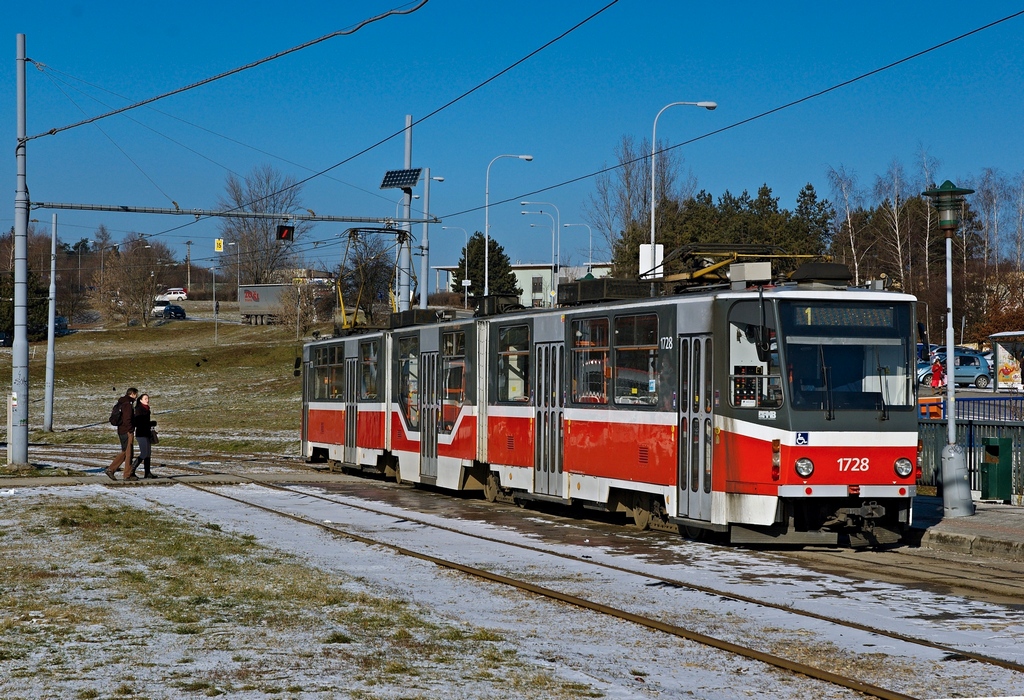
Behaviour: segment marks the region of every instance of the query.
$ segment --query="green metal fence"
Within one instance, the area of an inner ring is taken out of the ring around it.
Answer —
[[[1012,443],[1012,494],[1024,493],[1024,462],[1021,458],[1021,450],[1024,445],[1024,421],[994,420],[963,420],[957,418],[957,443],[964,447],[971,481],[971,490],[981,491],[981,465],[985,458],[985,438],[1008,438]],[[919,437],[923,443],[920,461],[922,476],[918,484],[937,486],[941,465],[941,452],[947,441],[947,424],[945,420],[920,419],[919,424]]]

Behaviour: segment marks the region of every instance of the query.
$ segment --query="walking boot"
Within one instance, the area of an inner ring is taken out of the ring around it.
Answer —
[[[152,472],[151,471],[150,467],[146,466],[144,469],[144,474],[143,478],[146,479],[151,479],[156,478]]]

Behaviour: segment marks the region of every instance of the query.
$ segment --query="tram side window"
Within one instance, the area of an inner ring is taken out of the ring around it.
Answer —
[[[572,322],[572,401],[576,403],[591,404],[608,404],[608,381],[611,376],[609,336],[609,321],[606,317],[580,320]]]
[[[324,347],[320,347],[315,349],[313,360],[313,377],[314,385],[313,396],[314,400],[324,400],[328,398],[330,379],[330,370],[328,348]]]
[[[360,398],[364,400],[378,400],[377,369],[379,342],[378,340],[360,343]]]
[[[657,401],[658,320],[656,314],[618,317],[615,320],[615,334],[614,403],[621,405],[632,405],[653,406]]]
[[[442,413],[440,425],[440,432],[447,433],[451,432],[465,403],[466,389],[466,378],[465,374],[466,360],[465,331],[443,333],[442,340],[442,372],[443,380]]]
[[[399,403],[409,428],[414,431],[419,429],[420,404],[418,379],[419,371],[418,364],[419,360],[418,337],[408,337],[399,339],[399,351],[398,355],[399,369]]]
[[[776,408],[782,405],[783,395],[774,314],[771,307],[762,310],[760,304],[752,301],[739,303],[733,306],[729,315],[729,392],[731,405],[740,408]]]
[[[500,327],[498,331],[498,342],[497,401],[502,402],[526,403],[530,401],[530,331],[527,325]]]

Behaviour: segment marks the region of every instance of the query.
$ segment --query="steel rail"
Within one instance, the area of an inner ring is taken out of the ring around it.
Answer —
[[[889,630],[877,628],[858,622],[836,618],[787,605],[655,574],[640,572],[617,565],[524,543],[516,543],[477,533],[466,532],[454,527],[404,515],[403,519],[411,523],[489,542],[517,548],[631,575],[638,575],[672,586],[792,614],[944,652],[962,658],[992,665],[1016,672],[1024,673],[1024,664],[989,656]],[[177,469],[205,475],[227,474],[245,481],[272,489],[316,499],[361,511],[386,516],[394,516],[394,513],[368,506],[346,502],[262,480],[254,476],[201,468],[193,465],[175,465]],[[403,548],[369,539],[352,533],[346,533],[354,540],[367,544],[386,546],[399,550]],[[167,478],[191,487],[207,491],[196,485],[172,477]],[[227,496],[210,492],[258,508],[264,507]],[[296,520],[309,524],[322,524],[297,516]],[[409,551],[402,551],[411,556],[419,556]],[[418,557],[433,560],[428,554]],[[463,566],[453,562],[453,568]]]
[[[307,525],[312,525],[332,534],[366,545],[386,548],[397,554],[433,564],[443,568],[459,572],[484,580],[512,587],[532,594],[619,619],[785,670],[829,683],[884,700],[919,700],[911,696],[812,666],[764,652],[675,625],[545,587],[505,576],[351,532],[327,523],[279,510],[197,485],[182,481],[186,485],[193,489]],[[306,493],[246,476],[240,477],[254,484],[309,497]]]

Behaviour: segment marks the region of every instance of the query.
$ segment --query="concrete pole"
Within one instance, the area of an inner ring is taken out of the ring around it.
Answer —
[[[212,267],[211,270],[213,289],[212,295],[215,326],[215,345],[219,343],[218,334],[218,324],[219,320],[217,310],[216,287],[216,267]]]
[[[427,309],[428,284],[429,258],[428,228],[430,224],[425,220],[423,224],[421,266],[420,283],[421,287],[419,309]],[[431,177],[429,168],[424,168],[424,184],[423,188],[424,208],[424,219],[429,219],[429,197]]]
[[[51,251],[48,321],[48,339],[46,359],[45,398],[43,430],[49,432],[53,431],[54,372],[55,366],[55,318],[56,284],[55,280],[56,266],[57,231],[57,214],[53,213],[52,218]]]
[[[410,307],[411,271],[411,244],[409,237],[405,237],[404,242],[399,242],[398,279],[399,311],[408,311]],[[412,115],[406,115],[405,142],[405,157],[404,166],[406,170],[412,169]],[[411,217],[412,190],[409,188],[404,190],[404,199],[403,204],[404,218],[407,222]]]
[[[9,399],[10,423],[11,429],[8,435],[8,455],[11,466],[28,466],[28,411],[29,365],[27,333],[27,234],[30,204],[27,183],[26,152],[26,36],[19,33],[16,38],[16,82],[17,102],[16,186],[14,234],[14,298],[13,307],[14,335],[12,345],[12,385]]]

